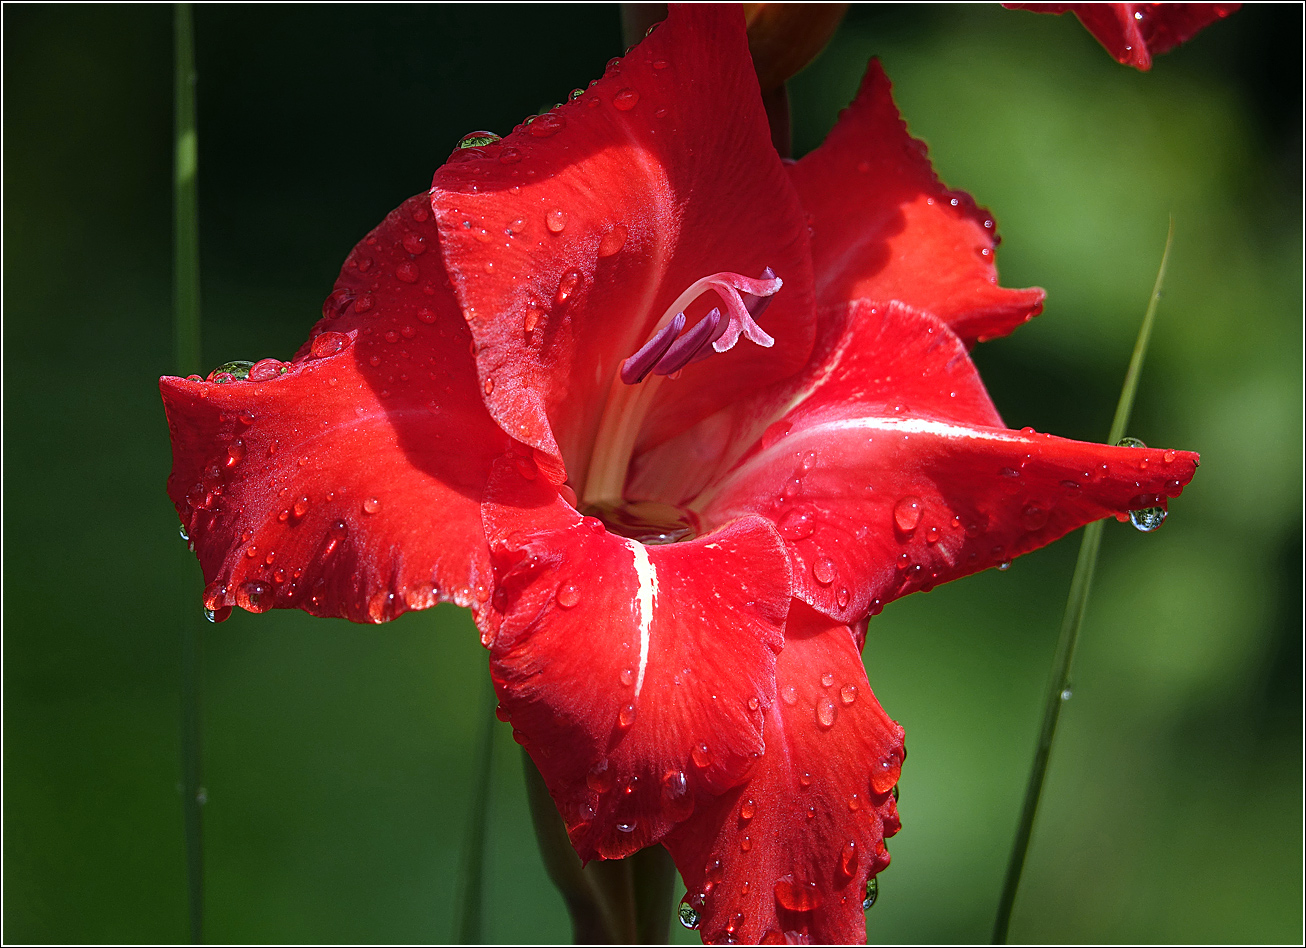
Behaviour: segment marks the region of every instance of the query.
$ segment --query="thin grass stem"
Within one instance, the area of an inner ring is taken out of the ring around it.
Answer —
[[[484,869],[494,742],[494,715],[495,697],[491,688],[483,710],[480,730],[477,739],[472,808],[468,818],[467,833],[465,838],[455,932],[455,942],[461,944],[479,944],[483,942]]]
[[[1089,596],[1101,541],[1104,521],[1096,521],[1085,528],[1072,580],[1044,705],[1044,714],[1024,799],[1023,807],[1007,869],[992,936],[992,944],[1006,944],[1012,913],[1039,803],[1061,709],[1070,692],[1070,671]],[[1174,235],[1174,221],[1171,217],[1163,256],[1126,375],[1107,442],[1115,444],[1122,438],[1130,416],[1163,284]]]
[[[201,366],[197,190],[197,144],[195,114],[195,71],[191,4],[178,3],[174,11],[175,70],[174,77],[174,326],[176,364],[180,375],[197,373]],[[181,724],[183,809],[186,850],[189,929],[192,943],[203,942],[204,891],[202,814],[201,673],[201,628],[198,614],[181,621]]]

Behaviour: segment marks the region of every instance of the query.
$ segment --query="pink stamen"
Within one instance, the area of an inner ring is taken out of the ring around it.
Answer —
[[[765,349],[774,346],[774,339],[755,322],[784,283],[768,266],[758,279],[727,272],[717,273],[695,282],[679,296],[659,322],[667,321],[651,339],[623,364],[620,377],[627,384],[637,384],[652,371],[660,375],[668,375],[693,362],[701,361],[713,352],[723,353],[734,347],[741,335]],[[681,337],[685,322],[684,308],[710,289],[722,300],[725,316],[720,307],[714,309]]]

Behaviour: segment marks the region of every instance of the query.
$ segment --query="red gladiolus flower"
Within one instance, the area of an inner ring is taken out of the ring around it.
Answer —
[[[903,733],[875,701],[859,654],[868,620],[891,599],[1005,562],[1100,517],[1165,505],[1194,475],[1194,453],[1082,444],[1003,427],[967,354],[974,342],[1006,333],[1041,310],[1043,292],[996,286],[993,220],[963,193],[945,190],[899,117],[877,63],[823,147],[788,165],[773,150],[737,7],[682,8],[574,100],[526,123],[507,137],[472,135],[436,175],[431,193],[407,200],[351,252],[311,338],[290,363],[266,361],[206,380],[162,380],[175,453],[169,489],[209,581],[204,602],[214,613],[287,607],[374,623],[448,599],[474,609],[505,718],[540,770],[582,858],[614,858],[662,842],[677,860],[705,940],[861,942],[865,886],[890,860],[883,841],[900,828],[894,791],[904,756]]]
[[[1153,55],[1164,53],[1185,42],[1208,25],[1238,10],[1242,3],[1004,3],[1005,8],[1060,15],[1072,11],[1089,31],[1118,62],[1145,71],[1151,68]]]

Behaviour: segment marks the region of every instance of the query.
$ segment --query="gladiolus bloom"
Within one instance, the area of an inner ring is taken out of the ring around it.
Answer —
[[[894,598],[1008,561],[1092,520],[1165,505],[1194,475],[1196,454],[1076,443],[1003,426],[967,353],[975,342],[1005,334],[1040,311],[1044,293],[996,285],[994,221],[965,194],[945,189],[899,117],[878,63],[822,148],[796,163],[782,163],[772,146],[739,9],[711,5],[674,9],[666,22],[582,93],[503,138],[477,132],[437,171],[431,192],[406,200],[351,252],[310,338],[291,361],[229,366],[209,380],[162,380],[175,455],[169,490],[205,572],[207,609],[282,607],[376,623],[447,599],[472,608],[489,656],[501,713],[539,768],[581,858],[617,858],[660,842],[675,857],[704,940],[861,942],[867,883],[890,861],[884,840],[900,828],[894,790],[904,757],[903,731],[875,701],[860,656],[868,619]]]

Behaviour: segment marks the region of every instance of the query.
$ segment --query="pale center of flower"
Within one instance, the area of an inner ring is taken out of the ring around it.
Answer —
[[[656,392],[666,378],[674,378],[686,366],[732,349],[742,336],[767,349],[775,342],[755,321],[784,283],[768,266],[757,279],[723,271],[702,278],[683,291],[660,318],[651,337],[624,362],[607,398],[581,498],[584,505],[614,512],[624,505],[623,489],[631,456],[645,417],[655,401]],[[686,308],[708,291],[715,292],[722,302],[686,330]]]

